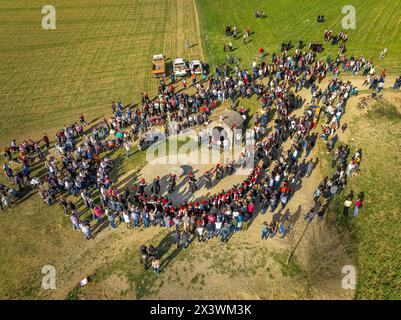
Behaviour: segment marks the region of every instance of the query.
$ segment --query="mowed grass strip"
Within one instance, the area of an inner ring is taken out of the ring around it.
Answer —
[[[282,43],[291,40],[296,47],[301,39],[307,45],[311,42],[324,42],[323,36],[325,29],[330,29],[336,34],[342,31],[348,34],[347,49],[347,55],[351,54],[355,56],[363,55],[373,58],[377,64],[380,51],[384,48],[388,47],[388,55],[379,65],[387,67],[388,71],[395,73],[401,71],[401,2],[397,0],[390,0],[379,2],[372,0],[356,0],[351,3],[347,0],[330,1],[324,0],[305,1],[299,0],[265,1],[250,0],[246,1],[238,0],[197,0],[200,15],[202,38],[208,60],[216,64],[224,62],[226,54],[223,50],[224,42],[230,42],[234,38],[225,36],[225,26],[228,24],[237,26],[240,32],[237,40],[233,41],[234,48],[238,48],[232,54],[239,57],[243,66],[251,66],[252,60],[258,57],[258,48],[263,47],[270,55],[274,52],[279,52]],[[350,4],[356,8],[356,29],[342,30],[342,20],[345,15],[341,11],[344,6]],[[338,52],[338,45],[332,46],[328,44],[320,56],[325,57],[330,54],[334,57]],[[250,41],[246,48],[242,43],[242,36],[248,25],[251,30]],[[254,17],[254,10],[264,10],[266,17],[262,19]],[[324,23],[317,23],[317,15],[324,15],[326,19]]]

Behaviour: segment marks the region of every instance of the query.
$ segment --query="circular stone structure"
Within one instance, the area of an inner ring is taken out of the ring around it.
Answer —
[[[228,109],[224,109],[220,110],[217,109],[210,118],[210,123],[212,123],[216,125],[220,123],[229,128],[232,128],[234,124],[238,129],[242,128],[244,120],[245,120],[241,115],[241,114],[233,110]]]

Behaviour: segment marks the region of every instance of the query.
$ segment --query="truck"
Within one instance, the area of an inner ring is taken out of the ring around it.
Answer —
[[[166,67],[165,58],[163,54],[155,54],[157,55],[153,55],[152,72],[153,77],[165,77],[166,75]]]
[[[182,58],[178,58],[173,61],[173,72],[175,76],[177,76],[184,77],[188,75],[189,71],[189,69],[188,62]]]

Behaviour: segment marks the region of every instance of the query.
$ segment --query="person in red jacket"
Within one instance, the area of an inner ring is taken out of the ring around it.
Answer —
[[[262,59],[264,51],[264,50],[261,46],[258,51],[259,53],[259,58]]]

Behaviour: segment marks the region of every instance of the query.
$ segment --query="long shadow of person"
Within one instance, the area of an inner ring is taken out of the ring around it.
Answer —
[[[160,266],[161,270],[165,269],[168,265],[178,254],[181,250],[180,246],[173,249],[173,251],[165,258],[163,258],[170,250],[175,244],[174,245],[173,237],[172,233],[168,233],[162,240],[157,247],[157,258],[161,260],[161,264]]]
[[[92,233],[92,239],[95,239],[100,232],[105,229],[109,226],[109,221],[103,217],[101,221],[101,222],[96,224],[91,231]]]

